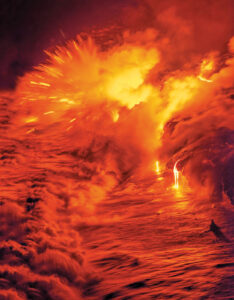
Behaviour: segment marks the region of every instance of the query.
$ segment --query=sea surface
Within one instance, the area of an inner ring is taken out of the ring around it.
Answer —
[[[0,218],[1,222],[0,235],[0,299],[122,299],[234,299],[234,210],[227,198],[221,203],[212,203],[210,199],[198,195],[185,186],[177,190],[173,189],[173,177],[168,171],[160,174],[153,173],[145,178],[131,177],[110,189],[100,197],[100,189],[90,183],[88,178],[81,174],[80,160],[75,155],[63,150],[63,145],[57,139],[55,144],[53,134],[37,131],[25,133],[15,126],[14,119],[17,113],[12,107],[10,97],[1,97],[0,174],[1,181]],[[213,219],[227,239],[220,238],[208,229]]]
[[[234,270],[233,213],[229,208],[221,205],[212,206],[207,199],[198,199],[191,193],[186,192],[181,195],[176,195],[173,190],[166,191],[162,181],[157,182],[148,180],[132,187],[133,190],[113,192],[105,202],[99,205],[98,210],[100,218],[111,220],[106,224],[98,224],[94,226],[86,226],[79,228],[83,239],[83,245],[87,252],[89,259],[104,279],[97,288],[97,298],[112,299],[234,299]],[[231,242],[225,242],[217,238],[212,232],[208,232],[211,219],[214,219]]]

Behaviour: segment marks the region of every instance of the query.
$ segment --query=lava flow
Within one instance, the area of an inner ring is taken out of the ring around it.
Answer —
[[[177,160],[173,168],[174,178],[174,187],[175,189],[179,189],[179,172],[177,168],[178,160]]]
[[[0,232],[0,300],[39,299],[65,300],[90,299],[231,299],[234,295],[233,282],[234,250],[233,246],[234,164],[234,33],[228,30],[224,37],[221,33],[224,25],[213,23],[220,41],[225,38],[221,48],[207,27],[203,30],[201,25],[192,24],[188,18],[195,14],[202,24],[206,24],[207,20],[202,9],[207,10],[206,6],[195,12],[194,4],[171,5],[177,1],[155,2],[148,0],[138,4],[138,11],[133,13],[134,6],[121,4],[122,19],[128,24],[81,33],[45,51],[46,59],[17,78],[15,90],[1,91],[0,140],[1,187],[0,214],[2,226]],[[189,41],[189,35],[201,34],[200,41]],[[224,18],[216,3],[217,18]],[[133,27],[134,19],[140,20],[138,26]],[[210,33],[210,44],[205,40]],[[146,22],[151,15],[151,24]]]

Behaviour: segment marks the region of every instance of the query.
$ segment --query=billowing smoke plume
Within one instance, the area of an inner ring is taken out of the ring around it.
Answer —
[[[161,41],[154,29],[148,29],[144,31],[132,34],[125,32],[120,43],[104,51],[93,42],[89,37],[69,42],[66,47],[60,47],[53,53],[48,53],[49,58],[47,64],[39,66],[34,72],[29,73],[20,80],[16,93],[18,101],[18,114],[15,119],[15,125],[29,135],[35,135],[37,132],[57,136],[67,141],[62,144],[65,150],[71,152],[91,169],[90,178],[95,174],[104,174],[110,178],[105,180],[105,184],[110,183],[110,189],[116,183],[140,169],[148,171],[158,155],[164,163],[170,161],[177,152],[181,151],[198,163],[200,158],[201,167],[196,166],[196,170],[200,169],[205,178],[201,181],[215,181],[208,176],[211,157],[202,158],[196,155],[196,149],[202,147],[212,156],[211,151],[217,152],[215,138],[224,132],[226,136],[232,133],[232,102],[231,91],[233,84],[233,60],[232,55],[233,49],[233,38],[229,44],[229,51],[225,58],[217,52],[207,53],[202,60],[195,60],[183,70],[175,70],[165,73],[161,78],[162,66],[166,66],[163,55],[158,46]],[[224,147],[229,158],[231,149]],[[215,146],[211,149],[210,142],[211,138]],[[188,177],[193,177],[193,171]],[[217,163],[213,162],[218,170]],[[218,178],[223,177],[218,174]]]
[[[180,165],[183,170],[191,184],[196,186],[198,191],[206,191],[216,201],[222,199],[222,193],[225,192],[232,202],[234,201],[233,184],[233,124],[234,107],[233,102],[233,74],[234,70],[233,51],[233,43],[234,39],[232,38],[229,43],[229,54],[225,60],[222,56],[219,62],[222,66],[219,70],[208,79],[198,76],[203,82],[196,93],[193,100],[182,110],[174,115],[172,119],[166,124],[161,153],[163,157],[171,158],[175,157],[181,159]],[[212,70],[205,70],[209,73]]]

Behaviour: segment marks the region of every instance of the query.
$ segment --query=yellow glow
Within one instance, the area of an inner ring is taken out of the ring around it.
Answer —
[[[38,121],[38,117],[30,116],[32,117],[30,117],[26,119],[25,118],[25,123],[30,123],[37,122]]]
[[[158,128],[161,132],[165,124],[170,118],[174,112],[179,110],[183,108],[195,95],[200,85],[199,81],[196,77],[190,76],[186,76],[188,77],[180,78],[181,79],[172,78],[167,81],[165,85],[165,101],[167,101],[167,105],[164,110],[160,113],[160,118],[161,122],[159,124]]]
[[[213,60],[205,59],[204,59],[201,65],[201,73],[206,71],[210,71],[214,69],[214,62]]]
[[[157,179],[158,181],[162,181],[163,179],[163,177],[158,177]]]
[[[112,116],[113,122],[117,122],[119,118],[119,114],[118,111],[114,110],[116,111],[112,111]]]
[[[153,88],[150,84],[145,84],[145,78],[148,73],[154,66],[158,61],[158,56],[156,50],[152,49],[146,52],[141,49],[137,48],[135,49],[130,49],[121,52],[115,55],[110,59],[112,64],[114,68],[110,77],[107,81],[106,88],[106,92],[109,97],[120,102],[121,103],[131,109],[133,107],[141,102],[145,102],[152,93]]]
[[[160,170],[159,161],[156,161],[155,166],[155,170],[157,174],[160,174]]]

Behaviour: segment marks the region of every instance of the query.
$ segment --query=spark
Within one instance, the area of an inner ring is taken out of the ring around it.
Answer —
[[[36,117],[32,117],[34,116],[27,118],[25,121],[25,123],[32,123],[38,121],[38,118]]]
[[[62,98],[58,101],[61,103],[63,103],[74,104],[75,102],[66,98]]]
[[[46,115],[53,114],[55,112],[53,111],[48,111],[43,114]]]
[[[70,126],[65,130],[68,131],[73,128],[72,127],[72,126]]]
[[[31,84],[36,85],[44,86],[49,87],[51,86],[49,83],[41,82],[30,81]]]
[[[74,118],[69,121],[71,123],[77,120],[75,119],[77,118]]]
[[[35,131],[35,128],[32,128],[30,129],[25,133],[29,134]]]

